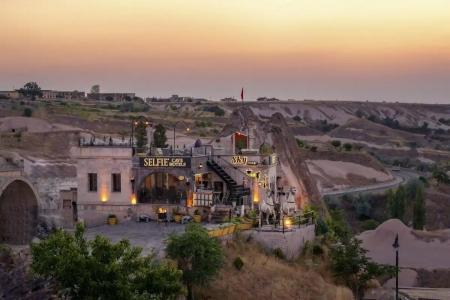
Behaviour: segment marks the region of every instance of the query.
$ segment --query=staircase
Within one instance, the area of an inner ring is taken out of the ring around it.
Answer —
[[[234,200],[238,206],[239,205],[242,204],[242,196],[246,196],[250,195],[250,189],[246,188],[242,185],[238,185],[236,181],[218,164],[213,160],[207,160],[207,166],[211,168],[222,180],[224,180],[230,193],[228,198],[224,204],[231,205]]]

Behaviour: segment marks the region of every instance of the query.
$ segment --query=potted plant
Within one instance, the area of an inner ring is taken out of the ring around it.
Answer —
[[[182,219],[182,215],[179,211],[179,207],[177,205],[177,207],[173,209],[174,221],[177,223],[181,223]]]
[[[194,222],[199,223],[201,223],[201,216],[199,210],[197,210],[199,209],[195,210],[193,218]]]
[[[118,222],[117,216],[113,214],[109,214],[111,215],[108,215],[107,222],[108,225],[116,225]]]

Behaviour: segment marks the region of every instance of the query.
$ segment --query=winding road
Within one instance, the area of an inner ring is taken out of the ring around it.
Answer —
[[[367,186],[353,187],[342,189],[330,191],[322,192],[322,196],[341,196],[345,194],[352,194],[371,193],[375,194],[378,193],[382,193],[390,189],[395,188],[402,184],[407,182],[413,179],[419,178],[420,174],[409,169],[390,169],[391,173],[394,177],[394,180],[387,182],[379,183]]]

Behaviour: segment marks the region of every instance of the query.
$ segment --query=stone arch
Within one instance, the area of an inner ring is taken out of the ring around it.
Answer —
[[[18,177],[19,178],[12,178],[0,185],[0,243],[14,244],[19,245],[29,243],[35,235],[38,222],[38,196],[31,183],[26,180],[26,179]]]
[[[150,170],[142,170],[138,173],[136,177],[135,192],[139,203],[160,203],[161,199],[157,199],[151,190],[147,189],[146,191],[143,191],[142,186],[145,185],[146,178],[150,177],[151,175],[166,174],[176,177],[183,176],[185,179],[175,185],[173,185],[167,190],[155,191],[163,198],[167,197],[171,199],[164,201],[168,203],[174,204],[179,203],[175,200],[178,199],[179,200],[183,198],[186,199],[189,191],[189,186],[191,183],[191,170],[187,168],[180,169],[168,168],[155,168]],[[149,198],[153,198],[152,202],[148,202]],[[179,198],[178,196],[178,192],[182,192]],[[176,197],[172,194],[174,193],[177,195]]]

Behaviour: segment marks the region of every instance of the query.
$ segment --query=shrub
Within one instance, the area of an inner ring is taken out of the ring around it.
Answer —
[[[332,142],[331,140],[331,145],[335,147],[336,148],[341,146],[341,141],[337,140],[333,140]]]
[[[236,257],[233,262],[234,267],[238,270],[241,270],[243,268],[244,264],[243,260],[239,257]]]
[[[361,228],[365,231],[369,230],[373,230],[376,229],[379,224],[378,222],[372,219],[367,219],[369,220],[366,220],[362,223]]]
[[[314,244],[312,250],[313,255],[318,256],[322,255],[324,251],[320,244]]]
[[[33,112],[33,110],[31,108],[27,107],[23,110],[23,116],[27,117],[31,117]]]
[[[302,120],[303,119],[299,116],[297,115],[293,117],[293,120],[297,122],[301,122]]]
[[[272,250],[272,254],[276,257],[280,259],[284,259],[286,258],[284,253],[281,248],[278,247]]]
[[[352,144],[348,143],[345,143],[343,146],[346,152],[347,151],[351,151],[353,147]]]
[[[321,218],[319,218],[316,223],[315,231],[317,236],[324,235],[328,232],[328,227],[325,221]]]
[[[311,146],[310,149],[311,152],[316,152],[317,150],[317,146]]]
[[[88,241],[83,237],[84,227],[78,224],[74,235],[61,230],[56,231],[43,241],[31,244],[32,261],[31,268],[34,273],[47,279],[51,279],[55,281],[63,294],[63,298],[80,299],[175,299],[182,293],[181,272],[170,265],[156,262],[153,255],[141,256],[141,249],[137,247],[132,247],[127,240],[123,240],[116,244],[112,244],[108,239],[98,236],[92,241]]]

